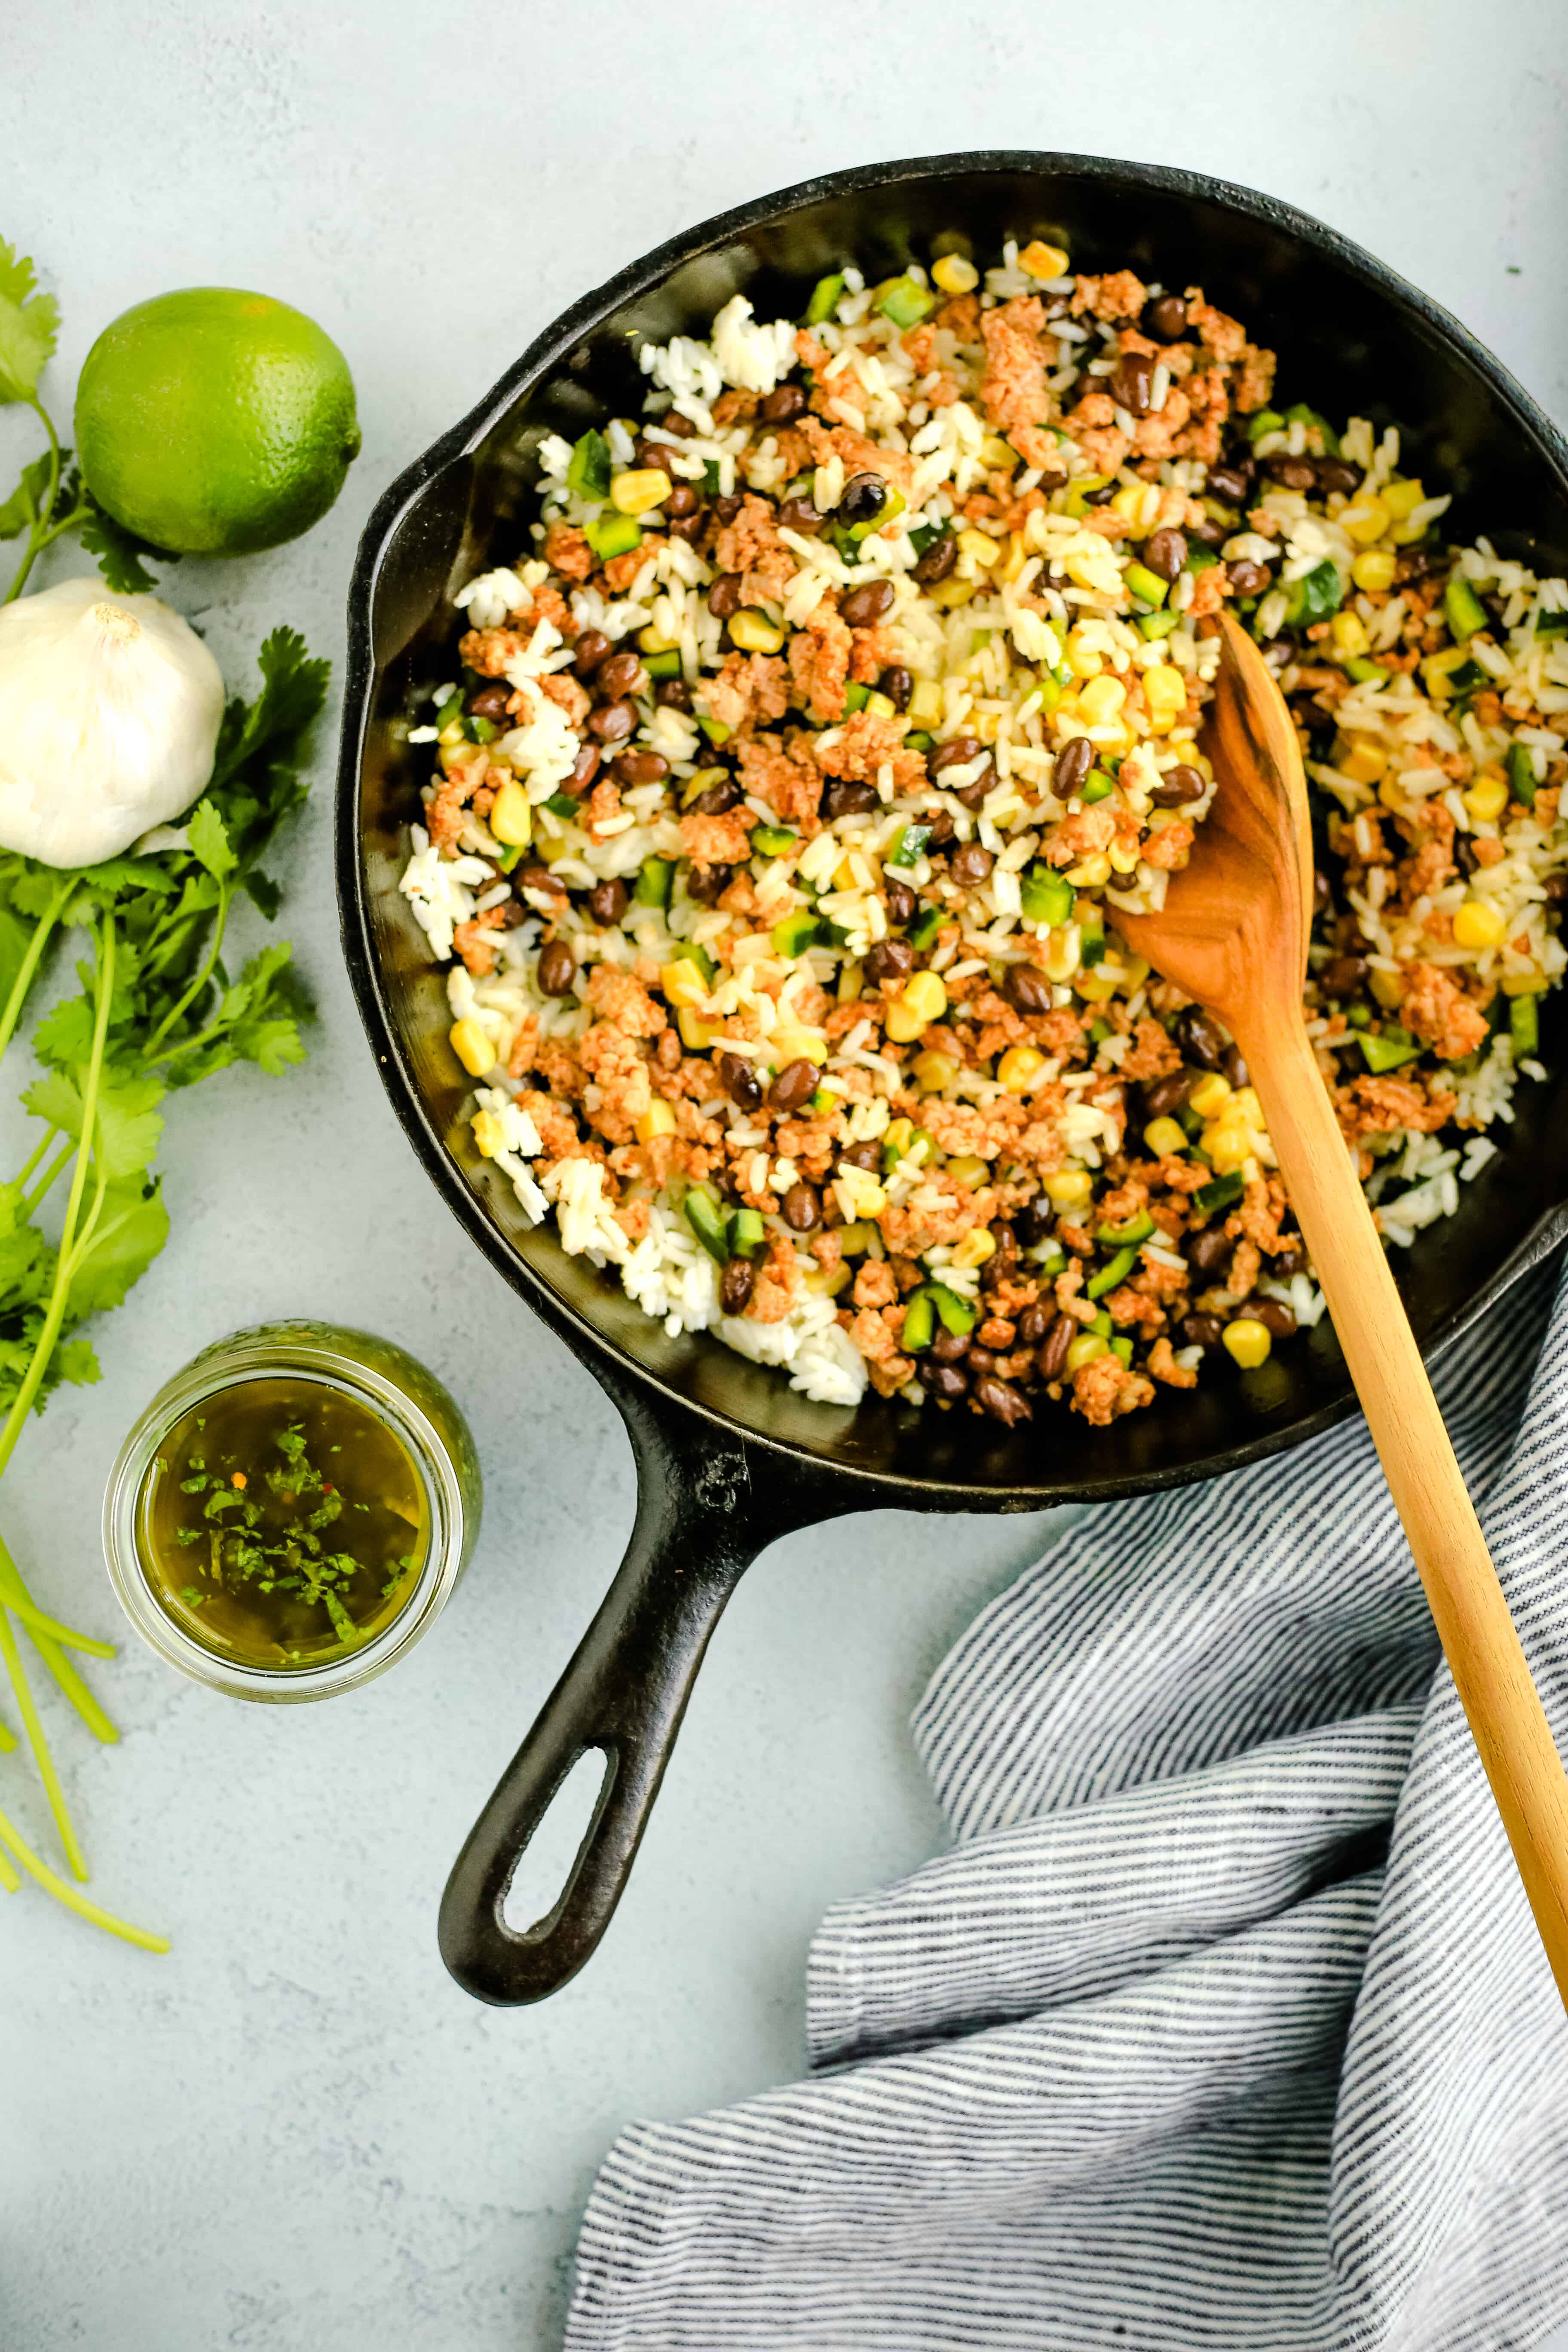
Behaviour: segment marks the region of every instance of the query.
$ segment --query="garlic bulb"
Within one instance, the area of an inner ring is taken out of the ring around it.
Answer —
[[[125,851],[142,833],[188,810],[210,776],[226,698],[216,660],[184,620],[152,595],[120,595],[89,577],[71,580],[0,608],[0,845],[60,868],[89,866]]]

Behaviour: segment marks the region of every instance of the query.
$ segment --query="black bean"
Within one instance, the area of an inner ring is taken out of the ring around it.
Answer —
[[[601,752],[595,745],[584,745],[574,758],[570,774],[563,788],[574,796],[582,796],[590,789],[595,778],[601,761]]]
[[[542,993],[552,998],[563,997],[573,992],[576,975],[576,961],[571,946],[563,940],[552,940],[541,950],[537,971],[538,984]]]
[[[1335,457],[1322,457],[1317,461],[1315,470],[1318,488],[1326,495],[1337,492],[1348,497],[1354,493],[1359,487],[1362,477],[1356,468]]]
[[[1181,571],[1188,551],[1186,540],[1181,530],[1169,528],[1154,531],[1144,543],[1142,559],[1146,568],[1166,582],[1173,582]]]
[[[710,586],[708,597],[709,609],[719,618],[728,620],[739,610],[743,579],[742,572],[721,572]]]
[[[841,1162],[875,1174],[879,1169],[881,1160],[881,1146],[876,1139],[869,1139],[846,1147],[839,1155]]]
[[[1037,1362],[1041,1379],[1048,1383],[1060,1380],[1064,1374],[1068,1353],[1079,1327],[1070,1317],[1060,1314],[1050,1328],[1037,1354]]]
[[[1184,762],[1163,773],[1151,791],[1150,797],[1154,804],[1164,807],[1180,806],[1201,797],[1207,789],[1205,781],[1198,771]]]
[[[543,864],[534,864],[523,868],[514,876],[514,887],[525,891],[531,890],[551,897],[564,899],[568,894],[565,886]]]
[[[743,501],[742,493],[731,493],[715,498],[712,503],[714,514],[721,524],[727,525],[732,521],[741,509]]]
[[[1031,1417],[1031,1407],[1022,1391],[1008,1381],[986,1375],[976,1381],[973,1396],[984,1412],[1010,1427]]]
[[[1205,1313],[1194,1313],[1185,1317],[1179,1327],[1184,1344],[1198,1346],[1207,1349],[1219,1346],[1222,1342],[1224,1325],[1218,1318]]]
[[[934,584],[945,579],[956,565],[958,551],[955,535],[944,533],[927,547],[915,564],[912,576],[917,583],[923,585]]]
[[[1186,526],[1188,535],[1212,550],[1217,550],[1230,534],[1232,526],[1217,521],[1205,515],[1197,519],[1189,520]]]
[[[636,786],[662,781],[669,774],[669,762],[660,754],[646,749],[620,753],[612,762],[612,772],[621,783]]]
[[[702,503],[700,495],[692,484],[681,481],[674,484],[664,503],[665,513],[673,520],[688,520],[699,515]]]
[[[805,1181],[798,1181],[788,1189],[782,1201],[781,1209],[784,1223],[794,1231],[805,1232],[812,1230],[818,1222],[821,1213],[820,1199],[816,1190]]]
[[[995,1374],[999,1360],[994,1352],[984,1348],[978,1342],[971,1341],[967,1347],[963,1360],[971,1372],[976,1376],[991,1376]]]
[[[654,698],[657,705],[689,711],[692,709],[692,691],[682,676],[658,679],[655,687]]]
[[[863,971],[868,982],[874,987],[904,977],[914,968],[914,950],[906,940],[888,939],[877,943],[868,952],[863,962]]]
[[[967,1335],[952,1333],[939,1324],[933,1336],[929,1352],[937,1360],[943,1363],[955,1363],[966,1358],[969,1350],[969,1340]]]
[[[1021,1346],[1037,1347],[1043,1341],[1058,1318],[1058,1310],[1053,1303],[1037,1301],[1025,1307],[1017,1319],[1016,1331],[1017,1341]]]
[[[1282,1243],[1278,1248],[1269,1254],[1275,1274],[1279,1279],[1284,1280],[1305,1269],[1308,1261],[1305,1248],[1299,1239]]]
[[[1018,1247],[1017,1237],[1014,1226],[1005,1220],[995,1220],[988,1228],[995,1246],[994,1255],[989,1263],[990,1271],[994,1273],[1005,1269],[1007,1262],[1016,1258]]]
[[[1188,1261],[1199,1273],[1206,1275],[1216,1273],[1228,1262],[1236,1247],[1235,1240],[1226,1234],[1223,1225],[1211,1225],[1189,1236],[1186,1251]]]
[[[1285,488],[1302,493],[1310,492],[1318,487],[1318,472],[1316,464],[1310,457],[1273,457],[1268,461],[1269,469]]]
[[[1224,1049],[1224,1042],[1214,1022],[1196,1006],[1189,1006],[1179,1013],[1173,1034],[1175,1043],[1184,1060],[1211,1071],[1219,1070]]]
[[[816,1090],[817,1080],[816,1064],[802,1056],[791,1062],[777,1073],[769,1090],[769,1102],[773,1108],[782,1112],[793,1112],[807,1101]]]
[[[868,814],[880,808],[879,798],[875,784],[865,779],[849,780],[835,779],[828,784],[823,803],[826,815],[830,821],[845,815]]]
[[[1066,800],[1077,793],[1087,779],[1094,764],[1094,748],[1086,737],[1079,736],[1069,740],[1057,755],[1051,787],[1057,799]]]
[[[809,499],[802,497],[784,500],[778,509],[777,521],[781,527],[793,530],[801,534],[812,534],[819,530],[825,518]]]
[[[1023,1246],[1033,1247],[1050,1237],[1054,1224],[1054,1212],[1049,1202],[1042,1196],[1035,1199],[1015,1213],[1015,1224]]]
[[[629,906],[629,893],[625,881],[616,878],[597,882],[590,892],[588,898],[589,910],[596,923],[605,927],[619,924]]]
[[[845,486],[837,509],[838,520],[847,528],[871,522],[886,507],[888,496],[887,487],[881,477],[874,472],[863,471],[849,478]]]
[[[954,881],[964,887],[977,887],[987,879],[994,864],[994,856],[980,844],[972,842],[960,848],[953,856],[950,869]]]
[[[1178,341],[1187,330],[1186,303],[1175,294],[1165,294],[1152,299],[1145,305],[1142,320],[1143,331],[1152,339],[1167,344]]]
[[[1112,396],[1133,415],[1142,417],[1150,413],[1153,375],[1156,363],[1151,354],[1131,352],[1122,355],[1110,380]]]
[[[967,735],[958,735],[942,741],[931,753],[928,764],[930,772],[933,778],[956,766],[967,765],[980,755],[983,747],[977,739]]]
[[[636,707],[630,700],[619,699],[604,705],[590,713],[587,723],[591,732],[603,743],[623,742],[634,733],[639,718]]]
[[[741,1108],[747,1110],[755,1109],[761,1103],[763,1090],[750,1063],[743,1056],[721,1050],[715,1057],[715,1065],[721,1082],[730,1098]]]
[[[1474,841],[1469,835],[1456,833],[1454,849],[1455,863],[1459,872],[1468,877],[1476,872],[1479,863]]]
[[[883,670],[879,680],[879,688],[893,703],[896,709],[901,713],[907,709],[912,693],[913,682],[912,675],[908,668],[901,666],[893,666]]]
[[[1151,1119],[1175,1115],[1184,1104],[1193,1082],[1190,1072],[1183,1071],[1165,1075],[1144,1088],[1144,1100]]]
[[[853,588],[840,599],[840,617],[852,628],[872,627],[887,614],[894,600],[894,588],[890,580],[879,579]]]
[[[1248,558],[1238,558],[1229,562],[1227,567],[1227,582],[1236,594],[1242,597],[1253,596],[1264,593],[1270,583],[1271,574],[1266,566]]]
[[[470,694],[467,701],[467,709],[471,715],[498,723],[508,716],[508,705],[514,690],[509,683],[502,680],[486,686]]]
[[[721,779],[705,789],[691,803],[691,813],[705,815],[717,815],[724,814],[737,805],[742,796],[739,786],[731,775],[725,774]]]
[[[598,669],[595,691],[608,700],[642,693],[647,683],[647,674],[637,656],[633,652],[623,650],[608,657]]]
[[[752,1297],[755,1277],[754,1268],[750,1259],[742,1255],[729,1258],[722,1270],[720,1282],[720,1305],[724,1315],[734,1316],[742,1313]]]
[[[510,898],[501,908],[502,929],[514,929],[529,919],[530,909],[515,898]]]
[[[917,895],[909,884],[888,876],[884,870],[884,898],[889,922],[906,925],[913,919],[918,903]]]
[[[1051,984],[1044,973],[1032,964],[1021,962],[1009,965],[1004,974],[1003,992],[1016,1011],[1026,1014],[1045,1013],[1052,1009],[1053,994]]]
[[[1290,1309],[1281,1302],[1271,1298],[1254,1297],[1244,1304],[1240,1314],[1263,1324],[1274,1339],[1282,1339],[1293,1335],[1297,1328],[1296,1319]]]
[[[1559,873],[1548,877],[1544,884],[1545,897],[1548,904],[1560,906],[1568,898],[1568,876]]]
[[[668,526],[670,534],[693,545],[701,535],[707,520],[700,504],[692,512],[670,516]]]
[[[1245,1088],[1249,1085],[1249,1074],[1247,1063],[1238,1047],[1233,1043],[1226,1048],[1221,1066],[1223,1074],[1235,1090]]]
[[[934,856],[951,845],[954,837],[955,824],[951,813],[944,807],[940,806],[925,813],[920,821],[929,828],[929,835],[925,849],[928,856]]]
[[[803,386],[786,383],[764,395],[760,403],[757,414],[760,421],[768,424],[788,423],[803,414],[806,405],[806,395]]]
[[[1250,492],[1252,484],[1251,468],[1236,465],[1210,467],[1207,480],[1209,495],[1226,505],[1238,508],[1243,506]]]
[[[955,1402],[968,1393],[968,1383],[963,1372],[957,1364],[939,1361],[922,1367],[921,1376],[922,1384],[928,1392],[938,1399]]]
[[[590,628],[581,633],[575,642],[574,667],[579,677],[585,677],[593,673],[613,650],[613,642],[604,632]]]
[[[1329,910],[1332,901],[1331,887],[1328,877],[1320,867],[1315,867],[1313,875],[1313,916],[1320,916]]]
[[[1369,968],[1364,957],[1354,955],[1336,956],[1323,970],[1319,980],[1320,988],[1326,996],[1342,1000],[1354,995],[1366,979]]]
[[[733,879],[734,867],[721,864],[705,867],[694,866],[687,872],[686,882],[688,896],[698,903],[710,906],[716,904]]]

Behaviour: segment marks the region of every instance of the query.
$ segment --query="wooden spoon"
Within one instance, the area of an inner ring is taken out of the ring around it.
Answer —
[[[1568,1781],[1354,1167],[1306,1034],[1302,995],[1310,919],[1313,856],[1298,737],[1278,687],[1252,640],[1229,615],[1221,617],[1222,656],[1205,743],[1218,785],[1187,868],[1173,877],[1160,914],[1116,919],[1134,951],[1226,1023],[1247,1064],[1274,1149],[1516,1860],[1560,1993],[1568,2005]]]

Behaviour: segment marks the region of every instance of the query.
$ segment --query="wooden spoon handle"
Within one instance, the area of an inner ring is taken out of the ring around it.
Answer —
[[[1424,1586],[1446,1654],[1509,1838],[1559,1990],[1568,2006],[1568,1781],[1373,1219],[1304,1030],[1299,1024],[1259,1020],[1258,1034],[1241,1040],[1284,1178]]]

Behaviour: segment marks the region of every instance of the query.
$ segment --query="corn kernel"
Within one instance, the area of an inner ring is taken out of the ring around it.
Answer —
[[[655,1097],[645,1113],[635,1121],[634,1129],[637,1140],[643,1144],[650,1143],[657,1138],[675,1132],[677,1124],[676,1115],[671,1104],[660,1097]]]
[[[1101,887],[1109,881],[1111,869],[1109,857],[1103,851],[1092,854],[1068,870],[1067,878],[1077,887]]]
[[[1102,673],[1086,683],[1079,697],[1080,709],[1087,723],[1093,728],[1107,725],[1118,716],[1126,699],[1126,688],[1114,674]]]
[[[1110,1343],[1102,1334],[1083,1330],[1070,1342],[1067,1353],[1064,1369],[1069,1375],[1084,1365],[1096,1361],[1110,1352]]]
[[[504,1147],[504,1131],[500,1119],[489,1110],[482,1110],[475,1114],[471,1125],[476,1145],[482,1156],[493,1159]]]
[[[1040,280],[1049,280],[1062,276],[1068,268],[1068,256],[1066,250],[1039,239],[1033,239],[1022,248],[1017,257],[1019,265],[1027,274]]]
[[[1545,992],[1549,985],[1546,976],[1537,969],[1532,968],[1522,972],[1503,974],[1500,981],[1501,992],[1508,998]]]
[[[1142,683],[1151,715],[1151,725],[1155,732],[1168,732],[1186,706],[1186,686],[1181,673],[1170,664],[1156,664],[1142,673]]]
[[[1042,1180],[1042,1189],[1058,1208],[1079,1207],[1087,1203],[1092,1195],[1093,1181],[1088,1171],[1069,1169],[1047,1173]]]
[[[1500,945],[1507,935],[1507,919],[1501,910],[1484,901],[1470,899],[1461,905],[1453,918],[1453,934],[1456,944],[1473,950],[1481,950]]]
[[[1006,1049],[997,1064],[996,1077],[1005,1092],[1016,1095],[1023,1095],[1046,1064],[1047,1057],[1036,1048],[1026,1045],[1016,1045]]]
[[[1143,1140],[1150,1152],[1160,1158],[1184,1155],[1187,1148],[1187,1137],[1176,1118],[1166,1116],[1154,1118],[1142,1130]]]
[[[973,579],[964,579],[954,574],[925,590],[926,600],[941,610],[949,611],[962,608],[975,597],[978,583]]]
[[[928,730],[940,723],[943,716],[944,701],[942,687],[935,680],[921,679],[914,684],[908,709],[908,716],[912,727],[921,730]]]
[[[984,1226],[973,1228],[963,1237],[953,1249],[952,1264],[958,1268],[976,1268],[990,1259],[995,1253],[996,1242],[989,1231]]]
[[[662,467],[626,470],[616,477],[611,485],[610,500],[616,510],[629,516],[639,516],[658,507],[670,495],[671,484],[670,476]]]
[[[864,969],[860,961],[847,961],[842,965],[836,990],[836,1000],[840,1004],[858,1002],[864,992]]]
[[[847,1256],[864,1255],[869,1248],[874,1228],[870,1223],[862,1220],[845,1224],[839,1230],[839,1240],[843,1254]]]
[[[1127,485],[1117,491],[1110,501],[1110,508],[1130,522],[1140,536],[1152,530],[1157,519],[1163,495],[1160,487],[1148,483]]]
[[[1058,985],[1067,982],[1079,969],[1081,950],[1081,932],[1079,925],[1069,924],[1048,932],[1044,968],[1047,978]]]
[[[863,708],[868,715],[883,719],[891,718],[897,715],[897,708],[889,697],[879,691],[873,691],[868,697]]]
[[[869,1172],[852,1164],[845,1163],[840,1166],[833,1181],[833,1188],[846,1214],[846,1223],[876,1218],[887,1205],[886,1190]]]
[[[973,290],[979,281],[979,272],[972,261],[959,254],[949,254],[937,260],[931,269],[932,282],[944,293],[958,296]]]
[[[1399,521],[1406,520],[1415,508],[1424,502],[1426,494],[1420,479],[1392,481],[1384,485],[1379,495],[1384,505],[1391,515]]]
[[[947,1008],[947,993],[940,976],[927,968],[912,974],[889,1009],[885,1024],[888,1035],[897,1043],[912,1043],[933,1022],[939,1019]]]
[[[1343,511],[1338,520],[1352,540],[1360,547],[1370,547],[1383,536],[1392,518],[1388,508],[1381,498],[1374,496],[1362,499]]]
[[[1011,583],[1018,578],[1031,555],[1023,532],[1014,530],[1008,536],[1005,559],[1000,569],[999,577],[1005,583]]]
[[[651,655],[677,650],[679,643],[679,638],[665,637],[656,625],[650,624],[638,634],[637,644],[643,653]]]
[[[734,644],[747,652],[767,655],[777,654],[784,642],[784,629],[754,610],[743,608],[734,614],[729,624],[731,636]]]
[[[1075,991],[1081,1000],[1091,1003],[1106,1003],[1115,996],[1121,984],[1119,977],[1107,975],[1096,971],[1079,975],[1074,983]]]
[[[992,433],[984,437],[980,445],[979,453],[981,463],[989,470],[1011,470],[1016,461],[1017,453],[1005,437]]]
[[[976,1155],[956,1155],[946,1162],[946,1173],[955,1181],[972,1190],[983,1185],[986,1181],[990,1172],[986,1161]]]
[[[1228,1108],[1259,1132],[1264,1129],[1264,1117],[1260,1101],[1255,1088],[1248,1086],[1236,1089]]]
[[[804,1276],[804,1286],[808,1292],[816,1296],[836,1297],[847,1286],[851,1279],[851,1270],[847,1264],[841,1262],[830,1268],[816,1266]]]
[[[1356,587],[1364,593],[1378,593],[1387,590],[1393,584],[1396,565],[1392,551],[1374,548],[1360,553],[1352,563],[1352,578]]]
[[[1089,646],[1079,629],[1075,628],[1068,633],[1064,648],[1065,658],[1075,677],[1085,682],[1099,676],[1103,667],[1100,656]]]
[[[1137,840],[1126,841],[1119,838],[1113,841],[1105,854],[1109,858],[1114,871],[1123,876],[1134,874],[1140,860],[1140,848]]]
[[[1366,630],[1359,615],[1352,612],[1342,609],[1333,614],[1330,623],[1330,636],[1335,651],[1343,657],[1355,657],[1365,655],[1369,642]]]
[[[690,958],[680,958],[661,967],[659,976],[661,988],[668,1003],[678,1008],[694,1006],[707,1001],[709,987],[699,966]]]
[[[1423,679],[1430,698],[1438,701],[1449,699],[1453,693],[1451,673],[1466,666],[1471,657],[1468,645],[1452,645],[1426,657],[1420,663]]]
[[[721,1034],[718,1026],[706,1021],[690,1006],[682,1006],[677,1012],[677,1022],[683,1043],[689,1051],[700,1052],[710,1048]]]
[[[777,1068],[782,1069],[795,1060],[805,1058],[819,1066],[826,1064],[828,1051],[825,1039],[812,1032],[787,1024],[781,1024],[775,1028],[767,1041],[767,1049]]]
[[[1188,1098],[1190,1107],[1197,1116],[1206,1120],[1214,1118],[1231,1097],[1232,1089],[1229,1082],[1219,1072],[1211,1072],[1205,1075],[1191,1089]]]
[[[1192,765],[1207,779],[1213,774],[1194,737],[1172,735],[1167,747],[1174,762]]]
[[[884,1151],[890,1150],[896,1157],[900,1157],[907,1151],[914,1133],[913,1121],[906,1116],[889,1121],[881,1137]]]
[[[1375,967],[1368,976],[1368,987],[1375,1002],[1385,1011],[1394,1011],[1402,1003],[1405,985],[1399,975]]]
[[[508,846],[527,846],[531,837],[531,811],[525,790],[515,778],[509,777],[498,788],[489,814],[489,822],[491,833],[498,841]]]
[[[1001,552],[1000,544],[989,533],[972,528],[958,532],[958,545],[961,554],[970,557],[973,562],[984,568],[994,562]]]
[[[1239,1169],[1252,1154],[1255,1139],[1251,1129],[1245,1120],[1231,1118],[1228,1114],[1213,1121],[1204,1129],[1202,1138],[1203,1148],[1216,1171],[1223,1174]]]
[[[1342,773],[1359,783],[1375,783],[1384,773],[1388,765],[1388,750],[1374,737],[1365,734],[1352,734],[1346,738],[1348,749],[1337,763]]]
[[[1225,1326],[1222,1337],[1226,1350],[1241,1369],[1254,1369],[1261,1365],[1270,1353],[1273,1339],[1266,1325],[1251,1318],[1238,1318]]]
[[[449,1042],[455,1054],[466,1070],[475,1077],[485,1076],[494,1066],[497,1058],[495,1046],[481,1024],[472,1018],[465,1018],[455,1024],[449,1033]]]
[[[1463,804],[1478,822],[1493,822],[1507,807],[1510,796],[1508,783],[1500,777],[1484,774],[1461,794]]]
[[[960,1066],[954,1058],[933,1049],[928,1049],[915,1057],[910,1070],[922,1093],[940,1093],[957,1077]]]

